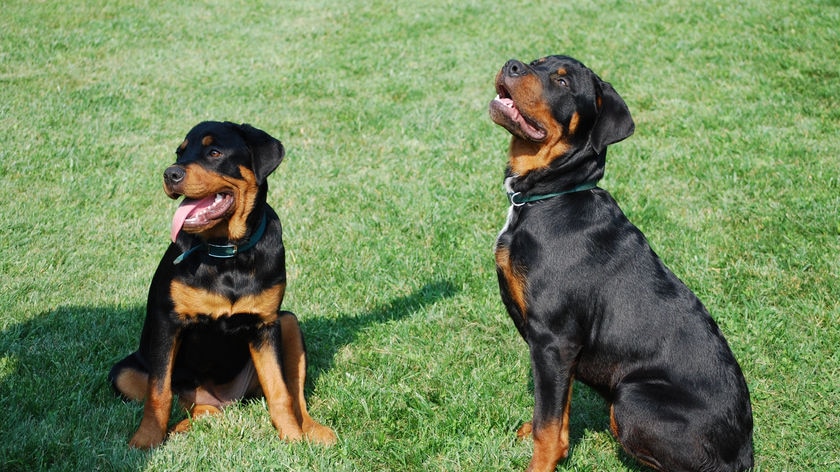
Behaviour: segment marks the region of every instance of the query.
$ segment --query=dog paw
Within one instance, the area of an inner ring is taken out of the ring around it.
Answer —
[[[186,432],[191,428],[191,422],[203,416],[210,415],[219,415],[223,412],[218,408],[211,405],[196,405],[188,409],[188,417],[178,423],[170,429],[170,433],[176,434]]]
[[[173,426],[170,430],[170,434],[177,434],[187,432],[191,427],[191,418],[185,418]]]
[[[141,427],[134,435],[129,442],[129,447],[146,450],[160,445],[162,443],[165,437],[165,431],[159,431]]]
[[[532,435],[532,422],[526,422],[518,429],[516,435],[518,440],[523,440],[527,438]]]
[[[289,426],[277,428],[279,437],[284,441],[293,442],[301,441],[304,437],[301,429],[295,425],[296,426]]]
[[[312,442],[328,446],[334,445],[337,441],[337,437],[334,431],[330,428],[326,426],[314,422],[310,425],[307,425],[305,432],[306,438]]]

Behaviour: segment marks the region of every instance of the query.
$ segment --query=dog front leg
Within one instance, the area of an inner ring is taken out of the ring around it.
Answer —
[[[295,415],[301,425],[303,431],[308,440],[327,445],[334,444],[337,439],[333,430],[313,420],[308,412],[304,395],[304,387],[307,367],[303,336],[296,316],[290,312],[281,312],[280,320],[281,326],[283,359],[282,364],[284,378],[292,398]]]
[[[281,438],[294,441],[303,438],[303,433],[300,419],[296,417],[294,409],[294,400],[290,393],[283,376],[280,351],[282,347],[280,343],[280,322],[262,329],[258,339],[249,344],[250,351],[261,387],[266,400],[271,420]]]
[[[173,395],[171,387],[171,379],[175,359],[180,343],[177,329],[173,329],[172,333],[162,337],[154,343],[155,351],[149,360],[150,369],[143,415],[140,425],[128,444],[134,448],[147,449],[154,447],[162,443],[165,437],[170,414]]]
[[[535,395],[535,405],[533,421],[531,426],[534,443],[534,452],[528,468],[528,472],[548,472],[554,470],[558,462],[568,456],[569,446],[569,419],[572,390],[574,357],[567,348],[550,345],[531,348],[531,355]]]

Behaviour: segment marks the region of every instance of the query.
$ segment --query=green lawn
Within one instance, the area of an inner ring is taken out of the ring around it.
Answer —
[[[568,2],[428,1],[150,2],[4,1],[0,18],[0,406],[0,470],[253,470],[336,471],[524,470],[533,445],[515,440],[515,429],[532,414],[528,354],[499,300],[491,246],[508,209],[501,186],[508,135],[486,116],[495,73],[506,60],[562,53],[577,57],[614,85],[635,115],[636,135],[612,148],[603,187],[609,189],[668,265],[703,299],[729,340],[750,384],[755,415],[756,471],[839,470],[840,316],[840,5],[837,1]],[[205,118],[248,122],[282,139],[288,158],[271,178],[269,199],[283,220],[290,282],[284,307],[299,314],[310,353],[308,395],[312,416],[336,429],[340,443],[329,449],[277,440],[263,402],[243,403],[148,452],[129,450],[126,443],[141,419],[142,406],[117,401],[104,378],[111,364],[137,347],[148,283],[166,244],[174,203],[161,190],[161,175],[186,131]],[[580,384],[572,399],[572,452],[558,470],[641,471],[609,435],[606,403]]]

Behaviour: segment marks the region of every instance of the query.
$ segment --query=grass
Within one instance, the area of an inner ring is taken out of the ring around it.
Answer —
[[[528,463],[532,444],[514,440],[514,432],[532,410],[527,352],[498,299],[491,247],[507,211],[500,185],[508,136],[485,115],[495,73],[505,60],[565,52],[582,60],[615,86],[635,115],[637,134],[612,149],[603,186],[611,191],[669,266],[699,294],[723,329],[747,376],[753,398],[757,471],[838,470],[840,374],[840,282],[840,198],[839,7],[836,1],[656,2],[622,1],[504,4],[486,1],[202,2],[9,2],[0,21],[0,299],[0,470],[522,470]],[[335,428],[341,440],[331,449],[278,441],[261,402],[239,404],[147,454],[125,447],[141,416],[141,406],[116,401],[104,379],[110,365],[135,347],[141,327],[147,284],[165,246],[174,203],[164,197],[159,177],[187,129],[204,118],[249,122],[284,140],[288,158],[270,180],[270,200],[284,221],[290,278],[285,307],[299,314],[310,351],[308,394],[313,416]],[[593,392],[578,384],[573,398],[571,455],[558,470],[643,470],[623,454],[608,432],[606,406]]]

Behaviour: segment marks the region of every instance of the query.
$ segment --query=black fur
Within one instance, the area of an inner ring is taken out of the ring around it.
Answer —
[[[500,291],[506,308],[530,350],[536,401],[532,426],[536,450],[529,470],[551,470],[568,452],[568,442],[549,452],[539,434],[551,425],[568,421],[564,414],[573,380],[584,382],[602,394],[611,404],[614,434],[626,451],[646,464],[664,471],[740,471],[753,466],[751,405],[747,385],[740,368],[720,330],[698,298],[662,262],[652,250],[642,233],[628,220],[608,192],[598,187],[511,207],[508,220],[496,243]],[[565,127],[568,149],[545,166],[532,168],[525,176],[507,170],[507,187],[525,195],[565,190],[602,176],[606,145],[626,138],[634,129],[629,111],[615,90],[576,60],[554,55],[528,65],[507,63],[496,82],[502,98],[539,94],[553,115],[549,119],[522,103],[522,115],[542,126],[545,119],[568,124],[572,112],[583,116],[573,137]],[[562,69],[566,86],[561,86],[550,77]],[[568,423],[560,427],[568,438]],[[493,117],[503,127],[509,122]]]

